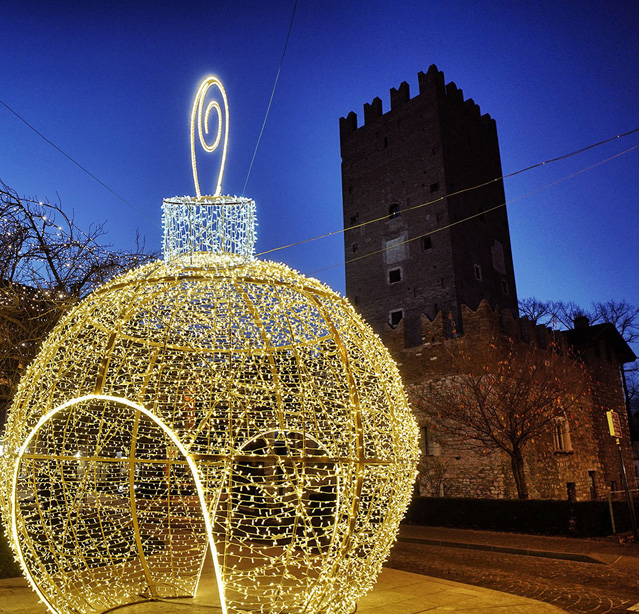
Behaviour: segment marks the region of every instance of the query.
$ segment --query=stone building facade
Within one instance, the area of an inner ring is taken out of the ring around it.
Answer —
[[[422,312],[432,318],[440,309],[450,314],[449,328],[461,333],[461,305],[476,308],[484,298],[494,307],[516,311],[517,299],[496,126],[495,121],[470,99],[466,99],[454,83],[444,84],[444,76],[433,64],[426,73],[419,73],[419,94],[411,99],[407,82],[390,91],[390,109],[384,114],[380,97],[364,105],[364,124],[358,128],[356,114],[352,112],[340,120],[347,295],[377,332],[382,333],[386,322],[394,326],[402,319],[408,345],[419,342],[419,323]]]
[[[553,331],[543,326],[533,326],[525,319],[515,319],[510,312],[494,310],[483,300],[476,311],[462,306],[464,335],[450,336],[444,312],[439,312],[432,321],[424,315],[421,320],[422,345],[406,347],[402,322],[394,329],[387,327],[385,341],[399,363],[407,390],[412,391],[416,385],[426,390],[430,381],[437,381],[449,374],[451,349],[464,340],[480,355],[489,343],[504,343],[507,339],[544,349],[555,343],[564,348],[570,347],[584,364],[592,385],[564,420],[538,438],[525,449],[526,475],[531,498],[584,500],[604,497],[612,491],[619,495],[623,487],[620,464],[615,439],[609,434],[606,412],[613,409],[620,415],[623,431],[622,450],[630,487],[636,487],[621,375],[621,364],[634,360],[635,356],[615,328],[607,324],[589,326],[585,321],[577,322],[575,330]],[[413,405],[422,433],[422,451],[421,474],[418,487],[420,494],[430,496],[493,498],[516,498],[517,494],[508,456],[504,452],[487,456],[469,451],[463,444],[434,429],[427,413],[420,410],[421,402],[413,394]]]
[[[382,335],[398,363],[409,390],[447,376],[446,355],[463,339],[479,354],[492,343],[511,342],[545,348],[552,341],[571,348],[581,357],[594,384],[590,393],[581,399],[577,411],[538,438],[524,452],[531,498],[578,499],[597,498],[622,488],[618,450],[607,428],[606,411],[615,410],[623,420],[622,450],[632,487],[635,483],[620,366],[635,356],[612,325],[589,326],[581,321],[574,330],[559,333],[518,318],[517,297],[495,121],[457,88],[454,83],[445,84],[443,75],[433,64],[426,73],[419,73],[419,93],[411,99],[407,82],[390,91],[390,110],[384,113],[381,98],[364,105],[364,123],[359,127],[355,112],[340,119],[347,296],[378,334]],[[419,412],[419,399],[413,399],[423,436],[419,486],[420,493],[435,496],[510,498],[518,496],[507,454],[483,455],[469,452],[461,443],[434,432],[427,416]]]

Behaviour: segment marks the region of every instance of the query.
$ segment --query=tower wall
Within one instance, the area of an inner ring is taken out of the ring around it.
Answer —
[[[380,97],[364,105],[364,124],[358,127],[357,116],[352,112],[340,120],[344,224],[345,228],[346,292],[361,313],[378,332],[382,333],[386,322],[396,326],[402,320],[408,345],[421,342],[420,322],[422,313],[431,318],[440,310],[453,314],[447,324],[454,329],[461,329],[461,304],[475,309],[484,298],[494,307],[516,311],[517,300],[507,219],[501,173],[501,167],[495,122],[489,115],[481,115],[480,108],[452,83],[445,85],[443,74],[433,64],[426,73],[419,73],[419,93],[411,99],[407,82],[390,91],[390,110],[384,113]],[[450,195],[490,181],[490,185],[454,196]]]

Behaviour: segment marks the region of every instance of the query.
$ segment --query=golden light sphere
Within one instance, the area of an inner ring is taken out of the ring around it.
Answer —
[[[32,586],[54,613],[93,613],[144,600],[194,594],[207,550],[213,555],[223,612],[352,613],[358,599],[374,585],[410,498],[418,454],[417,431],[396,366],[381,343],[346,300],[321,283],[281,265],[235,254],[190,252],[147,265],[115,279],[86,298],[59,323],[24,376],[8,419],[1,470],[3,518],[15,551]]]

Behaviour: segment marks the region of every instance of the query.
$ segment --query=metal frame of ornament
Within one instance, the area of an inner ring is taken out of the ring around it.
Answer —
[[[251,199],[217,196],[173,199],[164,201],[165,260],[145,265],[105,284],[72,309],[55,328],[22,379],[8,419],[0,468],[2,513],[12,546],[33,588],[51,611],[63,614],[93,614],[131,603],[195,595],[208,551],[212,557],[222,612],[348,614],[373,584],[390,549],[411,494],[418,451],[418,432],[395,364],[381,342],[342,296],[281,264],[254,259],[254,203]]]

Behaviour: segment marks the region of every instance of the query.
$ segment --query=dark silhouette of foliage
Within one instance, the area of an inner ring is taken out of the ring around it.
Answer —
[[[78,227],[72,215],[65,211],[59,203],[42,202],[21,197],[0,180],[0,427],[2,426],[4,411],[12,399],[21,373],[36,354],[43,340],[67,309],[100,285],[112,277],[155,258],[155,254],[147,253],[138,235],[134,251],[114,250],[111,245],[99,242],[105,233],[103,224],[92,226],[86,231]]]

